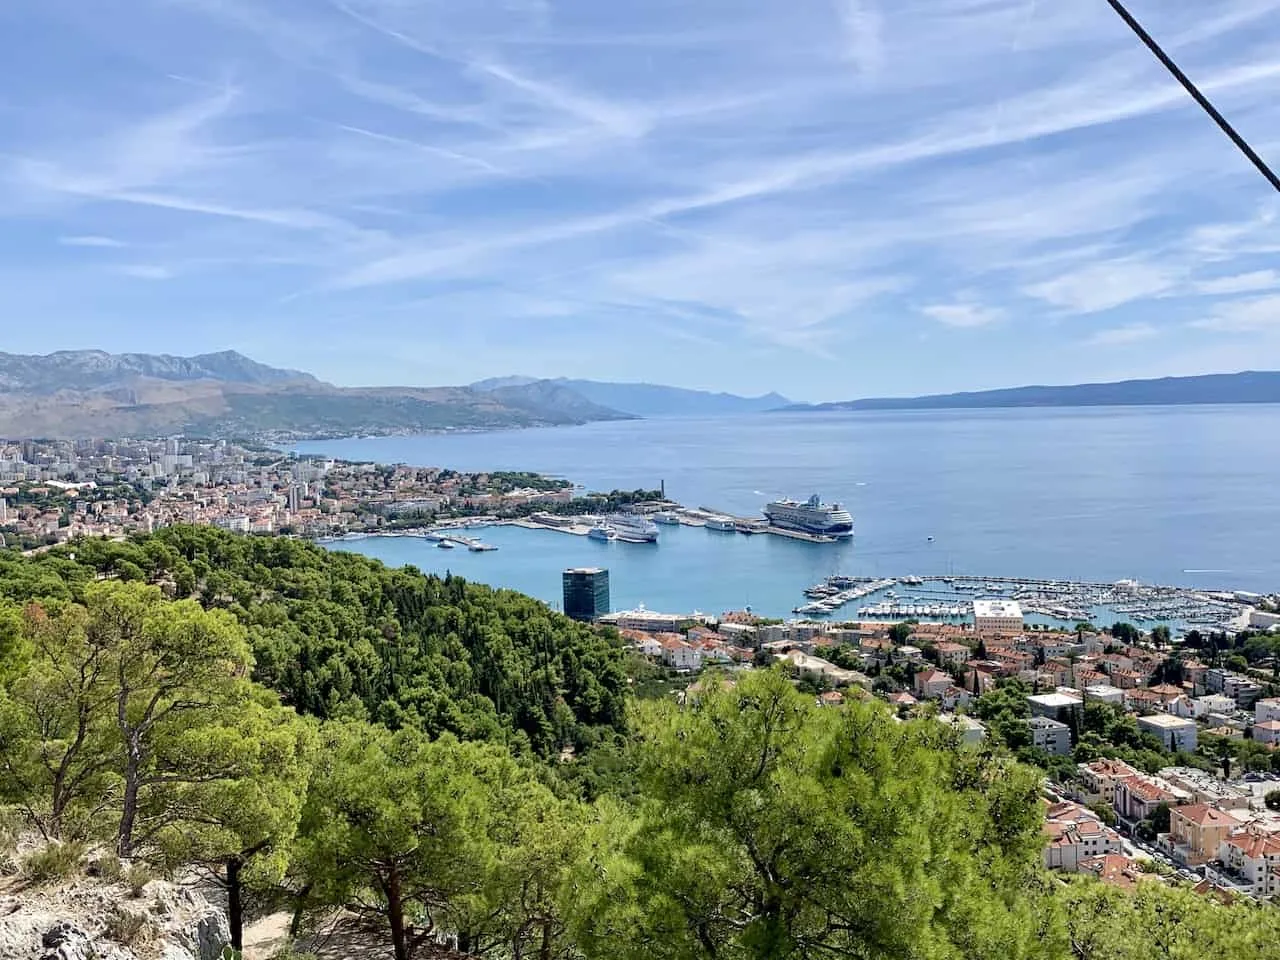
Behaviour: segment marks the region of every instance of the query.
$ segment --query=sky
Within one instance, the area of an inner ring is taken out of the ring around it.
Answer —
[[[43,0],[0,6],[0,351],[31,353],[80,348],[185,354],[231,349],[345,385],[450,384],[510,373],[656,382],[817,400],[1280,367],[1280,199],[1101,0],[232,0]],[[1131,0],[1131,8],[1262,154],[1280,166],[1280,0]]]

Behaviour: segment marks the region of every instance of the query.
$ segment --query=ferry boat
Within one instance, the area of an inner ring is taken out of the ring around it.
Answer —
[[[681,519],[677,513],[669,511],[661,511],[653,514],[652,519],[656,524],[671,526],[677,526],[681,524]]]
[[[853,536],[853,520],[851,514],[839,504],[823,504],[815,493],[806,502],[784,499],[769,503],[763,509],[764,515],[773,526],[814,535],[847,538]]]
[[[609,526],[601,524],[592,527],[588,532],[588,537],[592,539],[603,541],[608,541],[614,539],[614,532]]]
[[[617,537],[631,541],[650,542],[657,542],[660,532],[654,522],[642,516],[633,514],[617,514],[609,517],[607,523]]]
[[[749,535],[766,532],[767,528],[767,524],[763,521],[751,520],[740,520],[735,523],[735,528],[737,532]]]
[[[736,521],[732,518],[726,517],[714,516],[707,518],[705,524],[707,529],[719,532],[736,532]]]

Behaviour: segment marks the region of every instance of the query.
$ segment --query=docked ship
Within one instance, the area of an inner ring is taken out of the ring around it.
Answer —
[[[607,523],[617,537],[623,540],[645,542],[657,542],[659,535],[658,527],[650,520],[643,516],[631,514],[617,514],[608,518]]]
[[[736,532],[736,522],[732,517],[718,516],[711,516],[706,519],[705,524],[707,529],[720,532]]]
[[[614,533],[611,527],[599,523],[598,525],[591,527],[588,533],[588,537],[595,540],[608,541],[614,539]]]
[[[785,499],[774,501],[764,506],[763,513],[771,525],[780,528],[820,536],[847,538],[853,536],[853,520],[851,514],[839,504],[823,504],[815,493],[805,502]]]
[[[676,526],[680,525],[681,521],[679,514],[673,511],[661,511],[653,514],[652,518],[655,523],[663,525]]]

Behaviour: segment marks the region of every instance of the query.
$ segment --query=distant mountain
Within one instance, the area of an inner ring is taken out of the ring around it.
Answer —
[[[61,390],[84,390],[114,385],[131,378],[143,377],[172,381],[216,380],[230,383],[263,385],[291,382],[319,383],[312,375],[298,371],[270,367],[254,361],[233,350],[188,357],[129,353],[113,354],[95,350],[58,351],[47,355],[19,355],[0,352],[0,390],[39,393],[55,393]]]
[[[644,383],[623,383],[564,378],[543,381],[521,376],[508,376],[479,381],[470,385],[473,390],[492,391],[512,386],[528,386],[538,383],[550,383],[570,389],[592,403],[639,417],[692,416],[709,416],[761,412],[787,406],[791,401],[776,393],[750,397]]]
[[[631,416],[596,404],[563,385],[544,382],[505,386],[490,392],[462,387],[340,388],[304,372],[267,367],[233,351],[189,357],[141,354],[110,354],[99,351],[65,351],[44,356],[0,355],[0,437],[106,437],[174,434],[292,438],[398,434],[457,429],[473,430],[575,424],[598,420],[627,419]]]
[[[808,405],[791,405],[787,410],[881,410],[1097,406],[1280,403],[1280,372],[1250,372],[1059,386],[1035,386],[901,398],[876,398]]]

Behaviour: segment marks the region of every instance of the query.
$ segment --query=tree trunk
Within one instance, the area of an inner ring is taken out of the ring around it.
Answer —
[[[309,883],[303,885],[296,895],[295,902],[295,908],[290,922],[289,935],[290,940],[296,940],[300,934],[306,907],[307,898],[313,886]]]
[[[226,875],[228,898],[228,919],[232,949],[238,953],[243,951],[243,885],[241,879],[242,861],[238,856],[228,857],[226,864]]]
[[[552,954],[552,945],[551,928],[552,922],[548,919],[544,919],[541,924],[542,928],[542,936],[539,954],[539,960],[551,960]]]
[[[132,750],[126,765],[122,813],[118,832],[117,853],[122,858],[131,857],[133,850],[133,832],[136,819],[139,788],[139,761]]]
[[[410,960],[410,954],[405,930],[401,884],[398,868],[393,867],[390,871],[384,887],[388,903],[388,919],[390,924],[394,950],[395,960]]]

